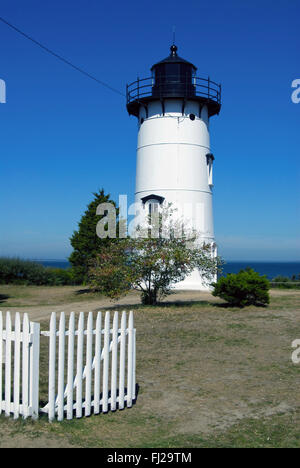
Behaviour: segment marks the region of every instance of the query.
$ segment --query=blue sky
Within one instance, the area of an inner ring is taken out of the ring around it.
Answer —
[[[295,0],[233,0],[208,2],[191,0],[187,3],[174,0],[143,2],[132,1],[60,0],[42,2],[35,0],[2,0],[0,15],[48,47],[101,80],[125,93],[126,83],[136,80],[137,75],[147,77],[152,64],[168,55],[174,24],[179,54],[197,65],[199,75],[209,76],[223,86],[223,105],[220,115],[212,119],[211,128],[212,150],[215,156],[214,177],[214,209],[215,231],[220,253],[228,260],[300,260],[299,219],[299,188],[300,104],[291,103],[292,81],[300,77],[299,59],[300,41],[300,2]],[[69,239],[93,193],[102,187],[117,200],[118,194],[127,194],[130,203],[134,195],[137,125],[134,117],[127,116],[125,98],[101,86],[53,57],[0,22],[0,76],[7,84],[7,103],[0,104],[1,166],[0,205],[0,254],[30,258],[58,259],[67,257],[71,251]]]

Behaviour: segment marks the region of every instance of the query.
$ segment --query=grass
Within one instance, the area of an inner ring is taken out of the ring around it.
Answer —
[[[248,307],[244,309],[219,307],[217,300],[207,294],[190,293],[190,302],[187,293],[180,293],[158,307],[140,306],[135,295],[128,298],[127,309],[133,309],[137,331],[137,377],[139,392],[136,404],[130,409],[69,421],[49,423],[45,415],[35,422],[0,417],[0,447],[154,447],[187,447],[300,447],[300,398],[298,390],[300,382],[300,367],[291,362],[291,342],[300,336],[300,292],[293,290],[271,291],[271,304],[266,308]],[[31,287],[25,290],[17,286],[10,288],[1,288],[2,302],[1,309],[6,310],[9,304],[19,303],[17,307],[29,312],[33,318],[38,316],[44,330],[48,327],[48,319],[52,304],[64,311],[97,310],[107,306],[101,297],[90,294],[78,294],[76,288],[69,287],[49,288]],[[41,399],[47,401],[47,380],[48,344],[45,338],[41,346]],[[109,307],[124,309],[124,305],[117,304]]]
[[[90,299],[94,299],[101,298],[101,295],[90,291],[90,290],[72,286],[41,286],[9,285],[0,285],[0,291],[5,293],[0,294],[0,305],[1,307],[5,306],[6,309],[13,308],[23,309],[27,307],[46,306],[54,306],[74,302],[85,302]]]

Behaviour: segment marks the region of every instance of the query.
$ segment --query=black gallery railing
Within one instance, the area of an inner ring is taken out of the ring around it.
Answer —
[[[213,101],[221,106],[221,85],[216,83],[208,78],[203,78],[194,76],[186,78],[185,76],[159,75],[159,76],[141,79],[138,79],[134,82],[128,85],[126,90],[127,104],[146,98],[155,98],[178,97],[190,98],[195,97],[201,98]]]

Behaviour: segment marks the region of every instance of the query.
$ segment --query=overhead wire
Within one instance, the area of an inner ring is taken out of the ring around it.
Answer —
[[[45,51],[50,54],[79,72],[93,80],[99,84],[124,97],[125,97],[125,94],[115,88],[111,86],[107,83],[95,77],[88,72],[74,64],[68,60],[47,47],[12,24],[2,17],[0,15],[0,21],[2,22],[18,33],[38,46]]]

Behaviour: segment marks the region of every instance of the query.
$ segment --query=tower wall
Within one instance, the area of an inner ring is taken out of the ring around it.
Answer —
[[[207,106],[200,107],[199,103],[191,100],[186,102],[183,109],[183,99],[167,99],[163,104],[160,100],[149,102],[147,114],[144,107],[140,106],[137,157],[136,186],[135,198],[138,203],[143,197],[153,194],[164,197],[166,201],[171,203],[183,210],[184,218],[188,217],[192,222],[192,226],[197,228],[204,243],[214,243],[212,199],[212,184],[209,174],[209,167],[206,156],[210,151],[209,122]],[[194,272],[182,282],[175,285],[176,289],[209,289],[203,282],[198,270]],[[193,121],[190,117],[191,113],[196,117]]]

